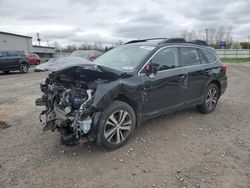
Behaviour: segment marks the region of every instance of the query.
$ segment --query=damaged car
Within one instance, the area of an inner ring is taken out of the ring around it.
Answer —
[[[48,62],[41,64],[37,66],[36,66],[34,71],[36,72],[53,71],[57,71],[61,69],[65,68],[69,66],[75,66],[79,64],[84,64],[89,63],[91,62],[83,58],[74,56],[66,56],[68,57],[54,58],[50,59]]]
[[[40,115],[40,119],[43,124],[43,131],[58,130],[61,134],[61,143],[69,146],[94,140],[101,146],[109,150],[117,149],[126,143],[134,132],[136,126],[149,119],[178,110],[192,106],[197,106],[197,110],[204,114],[208,114],[214,110],[221,95],[225,92],[227,85],[226,66],[222,64],[215,51],[202,41],[197,41],[187,42],[183,39],[146,39],[131,41],[109,51],[98,58],[92,64],[83,64],[75,65],[50,73],[45,82],[40,85],[43,96],[35,101],[37,106],[45,106],[45,110]]]

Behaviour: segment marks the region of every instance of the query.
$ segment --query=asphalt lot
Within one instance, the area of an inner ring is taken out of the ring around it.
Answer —
[[[72,147],[61,146],[59,142],[59,134],[55,132],[42,133],[41,125],[37,117],[43,108],[34,106],[34,100],[40,96],[39,83],[43,81],[48,73],[36,73],[31,70],[29,74],[12,73],[5,75],[0,72],[0,120],[7,122],[11,127],[0,126],[0,187],[110,187],[223,187],[227,188],[234,187],[250,187],[250,64],[228,64],[228,89],[220,100],[216,110],[212,114],[204,115],[198,113],[192,108],[157,118],[147,122],[137,128],[133,137],[127,145],[113,152],[106,152],[99,148],[95,143],[91,143]]]

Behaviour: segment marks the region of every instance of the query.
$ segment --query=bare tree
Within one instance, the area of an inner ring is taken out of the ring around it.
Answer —
[[[116,47],[119,46],[123,44],[123,41],[122,40],[118,40],[118,41],[114,43],[115,48]]]
[[[215,44],[216,42],[215,43],[216,29],[214,28],[208,28],[208,43],[211,44]]]
[[[60,46],[59,42],[55,41],[53,44],[53,45],[55,48],[56,52],[60,52],[62,49],[61,44]]]
[[[233,29],[231,25],[229,28],[228,26],[225,37],[226,41],[228,44],[232,43],[232,39],[233,41],[231,34],[232,36],[232,29]]]
[[[195,31],[197,30],[188,31],[186,30],[181,33],[181,37],[187,39],[185,40],[189,41],[197,39],[201,39],[202,37],[202,32],[200,31]]]
[[[233,42],[230,48],[233,49],[241,49],[242,47],[239,42]]]
[[[231,44],[232,42],[232,37],[231,35],[232,31],[232,27],[230,26],[221,26],[217,28],[209,28],[201,30],[196,30],[188,31],[186,30],[181,33],[181,36],[187,40],[188,41],[197,39],[204,40],[205,40],[205,33],[207,29],[207,39],[209,44],[215,46],[219,46],[220,41],[224,41],[228,44]]]

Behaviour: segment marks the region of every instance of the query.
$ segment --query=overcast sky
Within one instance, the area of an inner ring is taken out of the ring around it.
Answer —
[[[35,33],[39,32],[43,41],[48,40],[51,44],[55,41],[59,41],[62,45],[69,44],[80,44],[93,41],[112,42],[119,40],[125,41],[136,38],[161,37],[172,37],[179,36],[183,30],[205,30],[205,28],[223,26],[233,26],[233,40],[247,41],[247,36],[250,35],[250,0],[175,0],[78,0],[0,0],[0,31],[11,32],[31,36],[35,38]]]

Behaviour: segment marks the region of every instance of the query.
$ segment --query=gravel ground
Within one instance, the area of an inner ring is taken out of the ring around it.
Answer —
[[[113,152],[105,152],[94,143],[85,144],[73,147],[62,146],[59,142],[59,134],[55,132],[42,133],[38,116],[43,108],[34,106],[34,100],[40,96],[39,83],[45,79],[47,73],[36,73],[31,70],[28,74],[13,73],[6,75],[0,73],[0,120],[7,122],[10,126],[0,125],[0,187],[87,187],[210,187],[223,187],[227,188],[234,187],[250,187],[250,64],[229,64],[228,69],[228,89],[220,100],[216,109],[212,114],[206,115],[200,114],[193,108],[174,113],[151,120],[138,127],[133,137],[127,145]]]

